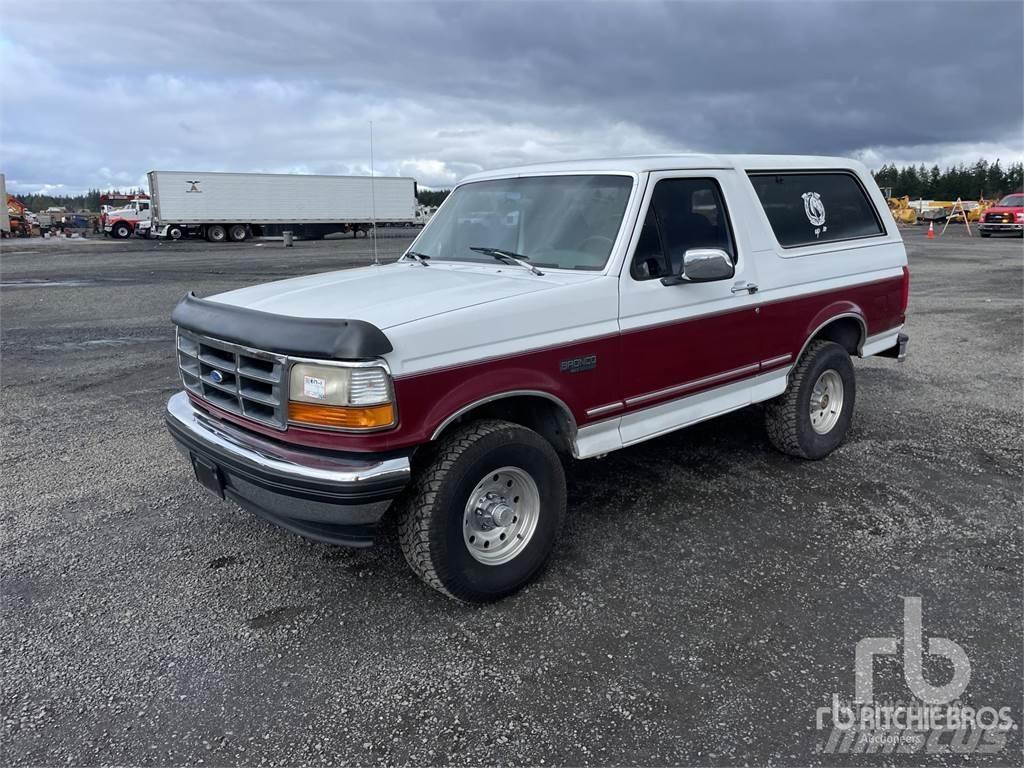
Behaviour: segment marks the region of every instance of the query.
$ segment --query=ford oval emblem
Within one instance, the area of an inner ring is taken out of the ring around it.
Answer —
[[[209,377],[214,383],[219,384],[223,383],[224,377],[222,373],[218,370],[215,369],[210,372]]]

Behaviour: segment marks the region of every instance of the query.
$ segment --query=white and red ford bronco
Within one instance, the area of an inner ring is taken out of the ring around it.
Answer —
[[[767,433],[779,451],[818,460],[840,445],[854,415],[855,379],[851,356],[905,357],[909,274],[902,239],[876,184],[860,162],[827,157],[679,155],[544,164],[476,174],[461,182],[403,256],[395,263],[314,275],[241,289],[200,300],[190,293],[175,307],[177,361],[184,390],[168,401],[166,422],[202,485],[269,520],[315,540],[358,546],[370,545],[377,525],[394,502],[402,549],[412,569],[430,585],[457,599],[486,602],[509,594],[537,575],[553,551],[566,508],[566,487],[560,455],[587,460],[755,403],[765,403]]]

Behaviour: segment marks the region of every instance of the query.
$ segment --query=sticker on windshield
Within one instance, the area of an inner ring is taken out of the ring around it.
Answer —
[[[827,226],[824,226],[826,219],[826,212],[819,193],[815,192],[807,192],[802,195],[805,213],[809,221],[815,228],[814,232],[816,237],[820,237],[821,232],[827,232]]]

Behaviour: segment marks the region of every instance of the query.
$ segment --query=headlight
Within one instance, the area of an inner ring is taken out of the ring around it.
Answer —
[[[291,364],[290,377],[288,421],[297,424],[349,430],[373,430],[394,426],[396,419],[391,379],[387,369],[380,365],[332,365],[302,362]]]

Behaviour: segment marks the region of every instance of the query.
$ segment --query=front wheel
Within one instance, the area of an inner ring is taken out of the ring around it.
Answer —
[[[789,455],[812,460],[821,459],[833,451],[843,440],[851,424],[855,401],[855,374],[850,356],[842,346],[833,342],[817,340],[810,343],[791,373],[787,388],[781,396],[767,403],[765,410],[766,427],[769,439],[778,450]]]
[[[131,227],[127,224],[123,222],[119,222],[113,226],[112,232],[113,236],[118,239],[127,239],[132,233]]]
[[[472,602],[491,602],[515,592],[537,576],[548,561],[560,533],[566,505],[566,484],[561,462],[551,445],[536,432],[508,421],[489,420],[474,422],[450,435],[437,446],[429,463],[420,470],[413,487],[399,507],[399,532],[402,551],[411,568],[428,585],[455,599]]]

